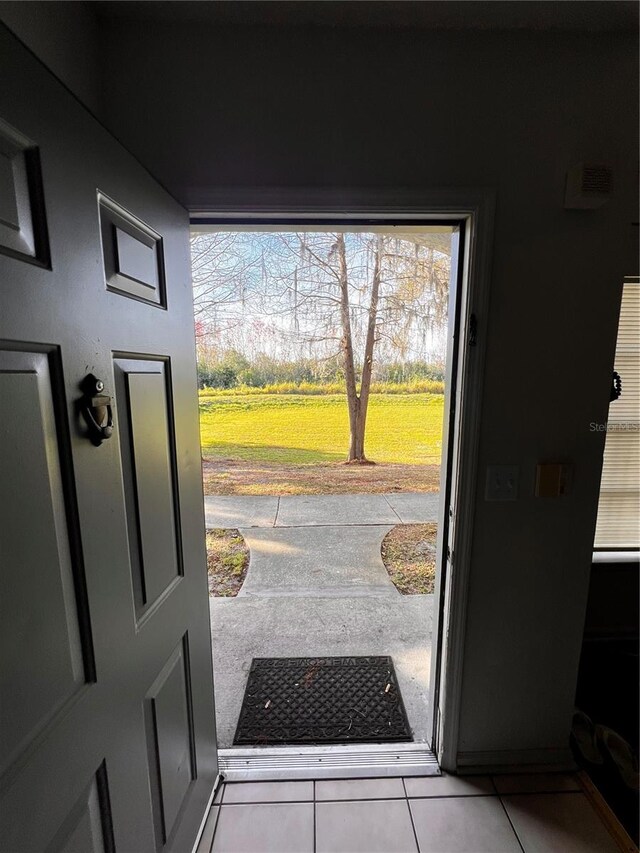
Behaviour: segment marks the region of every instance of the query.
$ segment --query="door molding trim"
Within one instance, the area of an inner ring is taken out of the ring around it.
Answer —
[[[434,751],[443,769],[456,773],[458,764],[468,590],[470,574],[484,371],[487,336],[491,259],[496,192],[486,188],[444,188],[420,189],[406,188],[292,188],[218,189],[211,193],[206,207],[191,208],[190,215],[192,231],[210,230],[213,225],[264,225],[300,219],[319,224],[336,220],[399,221],[430,219],[439,222],[465,222],[465,236],[460,312],[460,345],[458,355],[459,382],[455,404],[458,413],[453,428],[460,428],[453,451],[458,453],[458,475],[453,496],[458,517],[464,519],[464,524],[455,524],[452,545],[455,562],[445,578],[442,643],[438,651],[440,662],[439,708],[434,710]],[[467,319],[475,314],[478,332],[474,347],[467,347]]]
[[[210,203],[205,207],[192,207],[189,212],[192,229],[197,230],[198,225],[207,226],[225,221],[254,221],[263,217],[271,222],[288,221],[295,217],[311,218],[316,221],[342,219],[346,220],[363,218],[408,220],[413,216],[456,220],[469,217],[486,219],[489,212],[493,218],[495,191],[484,188],[436,188],[421,190],[410,187],[387,189],[366,188],[338,189],[320,187],[310,188],[263,188],[250,189],[221,189],[212,191]]]
[[[483,193],[466,217],[467,231],[462,261],[463,269],[460,314],[459,381],[456,404],[457,414],[453,428],[460,431],[454,439],[454,452],[457,444],[458,462],[457,483],[452,483],[452,499],[458,519],[464,519],[464,523],[456,523],[451,544],[452,557],[450,570],[445,577],[445,604],[441,617],[444,621],[442,633],[443,641],[439,653],[442,667],[439,703],[440,724],[436,743],[439,762],[446,771],[457,772],[459,768],[460,715],[462,699],[468,592],[471,567],[474,522],[477,486],[479,441],[482,410],[484,372],[487,338],[491,261],[495,199],[493,193]],[[474,314],[478,331],[473,347],[468,346],[468,319]]]

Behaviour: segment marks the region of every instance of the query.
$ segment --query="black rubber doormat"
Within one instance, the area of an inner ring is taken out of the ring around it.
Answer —
[[[316,745],[338,743],[411,741],[412,737],[391,658],[387,656],[367,657],[279,658],[253,659],[233,745],[250,745],[299,744]]]

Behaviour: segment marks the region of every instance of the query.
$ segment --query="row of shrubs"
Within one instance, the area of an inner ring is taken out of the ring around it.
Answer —
[[[229,350],[215,358],[200,358],[198,364],[198,383],[200,388],[230,389],[240,386],[263,388],[291,385],[297,388],[331,385],[340,385],[344,379],[344,371],[339,357],[327,360],[319,359],[301,359],[294,361],[279,360],[265,355],[259,355],[250,362],[243,354],[235,350]],[[379,383],[407,385],[424,380],[444,381],[444,366],[417,360],[403,363],[384,362],[375,364],[374,380]],[[298,391],[298,393],[334,393],[323,391]]]
[[[276,394],[321,395],[344,394],[345,390],[344,382],[319,383],[303,382],[298,383],[290,382],[282,382],[256,386],[243,384],[225,388],[213,388],[205,386],[200,390],[200,396],[261,395]],[[406,382],[372,382],[371,393],[399,394],[416,393],[444,394],[444,382],[439,380],[423,379],[416,379]]]

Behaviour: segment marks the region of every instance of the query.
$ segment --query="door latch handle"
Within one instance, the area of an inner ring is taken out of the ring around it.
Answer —
[[[87,436],[95,446],[99,446],[103,441],[110,438],[113,433],[113,420],[112,401],[111,397],[102,393],[104,389],[104,383],[92,374],[88,374],[83,380],[80,387],[83,392],[83,397],[80,402],[80,410],[87,426]]]

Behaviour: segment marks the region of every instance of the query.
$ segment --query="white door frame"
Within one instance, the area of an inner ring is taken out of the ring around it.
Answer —
[[[453,525],[453,535],[449,547],[453,556],[445,577],[440,648],[440,675],[437,709],[431,701],[429,714],[437,740],[432,746],[441,768],[456,773],[459,735],[459,720],[463,675],[468,586],[471,567],[471,551],[477,477],[477,464],[489,299],[490,269],[495,201],[495,192],[484,189],[435,189],[431,190],[397,189],[261,189],[254,190],[220,190],[209,198],[206,208],[190,210],[192,227],[211,226],[217,219],[245,224],[256,221],[261,225],[307,218],[319,223],[323,220],[388,220],[429,219],[463,221],[465,225],[464,252],[459,260],[463,267],[459,281],[460,319],[456,390],[451,428],[455,431],[452,447],[457,457],[457,479],[452,485],[452,504],[458,517],[465,523]],[[469,318],[473,315],[477,331],[473,347],[467,346]],[[431,697],[436,696],[432,677]]]

